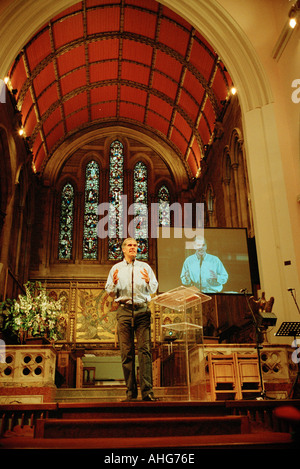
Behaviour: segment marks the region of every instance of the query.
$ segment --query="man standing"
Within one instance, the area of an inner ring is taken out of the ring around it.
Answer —
[[[128,238],[123,241],[122,247],[124,259],[111,268],[108,277],[105,288],[108,293],[115,295],[115,300],[118,304],[117,315],[119,340],[123,372],[127,388],[127,400],[136,399],[138,395],[134,364],[135,362],[134,333],[135,331],[137,341],[141,394],[144,401],[155,401],[152,388],[151,326],[151,313],[148,304],[151,299],[151,295],[156,292],[158,285],[156,278],[152,269],[147,263],[136,260],[137,252],[137,243],[135,239]]]

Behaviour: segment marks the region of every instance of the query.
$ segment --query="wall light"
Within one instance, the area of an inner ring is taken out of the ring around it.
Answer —
[[[297,18],[299,11],[300,6],[299,4],[299,0],[298,0],[295,5],[293,5],[289,12],[289,24],[290,28],[294,29],[297,24]]]
[[[300,0],[297,0],[295,4],[291,8],[288,13],[288,17],[274,47],[272,54],[273,59],[274,59],[278,62],[280,58],[288,43],[291,38],[296,27],[299,22],[300,10]]]
[[[237,93],[237,89],[233,86],[231,89],[231,94],[234,95]]]

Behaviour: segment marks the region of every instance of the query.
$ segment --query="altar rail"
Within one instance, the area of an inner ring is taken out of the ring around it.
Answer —
[[[51,345],[6,345],[5,356],[0,365],[0,403],[34,403],[53,402],[55,397],[56,388],[55,383],[56,357],[56,352]]]

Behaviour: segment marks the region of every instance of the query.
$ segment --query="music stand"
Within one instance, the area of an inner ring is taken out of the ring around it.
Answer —
[[[300,322],[283,322],[275,335],[277,336],[288,337],[294,337],[295,342],[296,341],[296,337],[300,335]],[[298,369],[296,377],[288,397],[291,398],[292,395],[294,395],[295,389],[298,383],[299,378],[300,374],[300,360],[298,360]]]

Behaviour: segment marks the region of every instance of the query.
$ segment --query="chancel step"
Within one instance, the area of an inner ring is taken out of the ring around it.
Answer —
[[[276,409],[289,405],[296,409],[300,409],[300,400],[287,401],[261,400],[235,401],[206,401],[110,402],[63,402],[39,404],[0,405],[0,449],[9,448],[70,448],[87,448],[103,449],[138,448],[145,453],[145,449],[166,448],[170,449],[221,448],[231,449],[244,448],[292,449],[299,446],[299,435],[294,428],[276,418],[274,414]]]
[[[170,436],[216,435],[223,434],[237,434],[246,433],[250,430],[247,416],[228,416],[214,417],[204,416],[202,417],[171,417],[167,418],[153,417],[149,418],[105,419],[41,419],[36,420],[35,438],[124,438],[129,436],[132,438]]]
[[[125,386],[98,386],[100,387],[82,388],[61,388],[56,391],[56,402],[117,402],[126,398],[126,390]],[[154,395],[163,401],[170,401],[187,400],[187,387],[154,387]],[[140,395],[138,399],[141,399]]]

